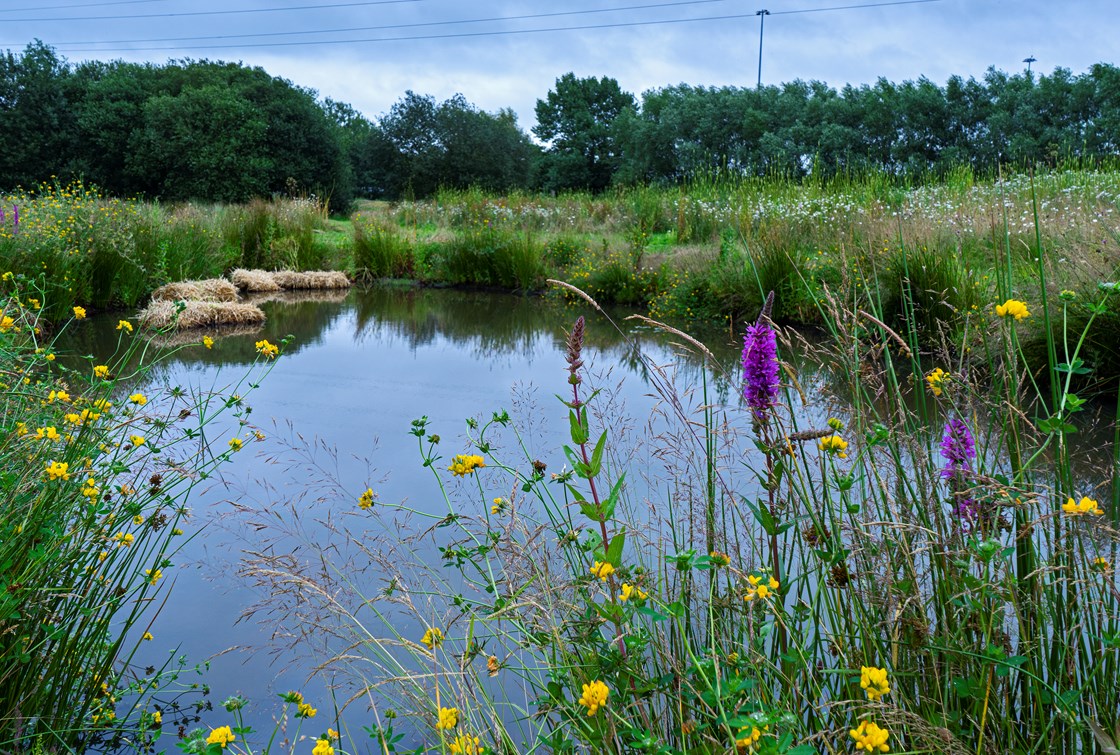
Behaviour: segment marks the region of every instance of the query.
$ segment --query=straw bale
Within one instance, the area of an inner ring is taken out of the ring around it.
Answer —
[[[181,330],[223,325],[246,325],[263,323],[266,315],[259,307],[250,304],[227,302],[209,302],[187,301],[180,312],[175,303],[166,301],[154,301],[145,309],[138,313],[138,320],[143,327],[162,330],[174,327]]]
[[[284,271],[278,271],[272,274],[273,280],[282,288],[288,290],[335,289],[349,288],[351,284],[345,273],[334,271],[310,271],[306,272]]]
[[[228,281],[221,279],[207,279],[205,280],[192,280],[169,283],[153,291],[151,296],[152,300],[175,301],[184,300],[222,302],[230,302],[237,301],[238,295],[236,287]]]
[[[273,274],[263,270],[234,269],[230,275],[231,281],[237,288],[251,292],[270,291],[278,291],[282,289],[273,278]]]
[[[306,273],[285,270],[272,273],[272,280],[281,288],[286,290],[299,289],[309,289],[315,287],[311,285],[311,279]]]

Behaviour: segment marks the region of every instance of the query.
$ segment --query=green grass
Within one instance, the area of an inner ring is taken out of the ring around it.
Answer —
[[[133,391],[135,382],[160,362],[148,356],[148,344],[127,320],[121,321],[116,352],[99,359],[57,353],[53,340],[68,330],[84,327],[82,310],[59,322],[50,338],[45,313],[53,309],[41,281],[6,272],[0,281],[0,500],[0,624],[0,747],[7,751],[79,752],[91,747],[150,749],[163,731],[159,719],[166,714],[166,726],[194,711],[183,707],[186,669],[171,657],[163,668],[138,668],[131,662],[166,596],[178,548],[197,531],[188,510],[195,485],[239,450],[220,438],[206,454],[198,454],[198,444],[222,413],[244,421],[248,411],[227,396],[188,395],[179,388],[148,394]],[[245,394],[271,365],[263,365],[232,390]],[[233,432],[241,443],[253,439],[242,421]],[[194,459],[185,463],[166,463],[169,458]]]

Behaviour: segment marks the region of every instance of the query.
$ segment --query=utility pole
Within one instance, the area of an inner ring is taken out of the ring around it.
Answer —
[[[764,9],[756,12],[756,15],[760,17],[760,34],[759,53],[757,89],[761,89],[761,72],[763,45],[764,21],[766,16],[771,14],[769,10]]]
[[[1021,61],[1027,64],[1027,73],[1029,77],[1031,70],[1031,64],[1038,60],[1032,55],[1026,58]]]

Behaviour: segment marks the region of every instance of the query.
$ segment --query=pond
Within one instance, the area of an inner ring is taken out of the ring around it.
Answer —
[[[534,298],[445,290],[376,288],[324,295],[291,296],[261,303],[269,318],[261,330],[219,337],[211,351],[197,345],[183,347],[146,377],[142,388],[154,405],[174,386],[229,393],[256,358],[254,341],[291,338],[274,370],[246,398],[252,423],[267,439],[250,445],[190,502],[192,538],[176,557],[170,599],[149,628],[154,638],[138,665],[160,665],[173,656],[210,666],[182,677],[186,683],[208,684],[212,706],[237,693],[249,699],[245,720],[259,731],[270,732],[280,704],[276,695],[298,688],[325,713],[332,707],[327,678],[309,673],[327,649],[288,616],[277,614],[261,581],[243,573],[248,554],[300,552],[300,541],[326,535],[322,522],[328,517],[354,513],[357,495],[372,486],[380,501],[405,502],[421,511],[432,505],[433,477],[422,465],[416,438],[409,434],[412,421],[426,415],[430,431],[442,434],[445,458],[466,451],[466,419],[505,410],[530,429],[524,435],[529,450],[557,471],[566,463],[559,447],[567,440],[567,411],[554,396],[566,392],[565,331],[581,313],[588,317],[586,360],[590,384],[605,389],[601,399],[612,418],[612,441],[647,468],[658,463],[643,444],[656,401],[643,357],[667,368],[681,385],[698,385],[706,372],[713,402],[735,403],[738,385],[733,383],[739,347],[728,332],[709,334],[705,341],[729,373],[705,368],[703,358],[672,345],[676,339],[616,317],[624,334],[587,306],[566,306]],[[116,315],[105,315],[75,331],[65,348],[79,354],[109,355],[117,344]],[[301,521],[261,521],[270,512],[292,512]],[[229,723],[217,710],[203,717],[211,725]],[[338,704],[348,696],[339,678]]]
[[[282,692],[299,690],[320,709],[319,717],[305,734],[341,727],[331,711],[344,708],[350,737],[360,740],[369,721],[366,700],[349,701],[369,672],[340,660],[324,673],[318,665],[348,650],[293,578],[339,585],[341,574],[349,579],[353,594],[329,596],[357,613],[368,596],[390,588],[379,571],[379,560],[403,558],[437,562],[440,538],[409,539],[401,532],[370,532],[371,527],[395,528],[395,517],[369,519],[356,503],[367,487],[376,493],[375,507],[397,512],[411,529],[435,529],[447,509],[411,429],[414,421],[426,416],[426,434],[440,434],[441,469],[454,454],[470,452],[468,418],[484,423],[496,412],[508,411],[521,432],[526,458],[540,459],[551,473],[564,471],[569,417],[556,397],[568,393],[564,334],[578,315],[587,316],[586,371],[588,385],[601,390],[592,427],[609,424],[612,460],[629,468],[629,517],[643,519],[664,536],[663,521],[674,515],[660,503],[673,497],[662,471],[689,456],[679,449],[697,439],[676,420],[700,417],[704,406],[721,407],[715,418],[729,430],[719,454],[732,461],[719,468],[731,490],[758,493],[754,472],[733,460],[751,448],[748,415],[740,410],[738,363],[741,336],[726,331],[703,334],[711,360],[680,347],[681,339],[612,314],[619,329],[587,305],[565,305],[534,298],[450,290],[377,288],[319,295],[287,296],[262,303],[268,318],[262,329],[218,338],[213,348],[185,345],[146,377],[143,389],[154,405],[175,385],[229,394],[256,358],[256,340],[289,341],[274,369],[244,400],[253,408],[248,420],[265,438],[249,445],[190,501],[189,541],[174,559],[170,597],[148,629],[154,638],[137,664],[159,666],[179,656],[204,667],[183,675],[180,683],[206,685],[213,710],[202,715],[210,727],[232,723],[219,704],[235,694],[246,697],[245,722],[265,734],[273,730]],[[821,427],[831,412],[843,415],[842,398],[810,355],[782,354],[793,366],[805,405],[798,407],[801,427]],[[116,315],[92,319],[74,332],[66,348],[80,354],[111,354],[119,337]],[[390,617],[401,636],[416,642],[425,629],[415,616]],[[1107,457],[1107,446],[1084,433],[1073,452]],[[663,378],[679,389],[679,414],[656,388]],[[217,427],[213,442],[223,443],[236,426]],[[183,700],[200,699],[196,689]]]

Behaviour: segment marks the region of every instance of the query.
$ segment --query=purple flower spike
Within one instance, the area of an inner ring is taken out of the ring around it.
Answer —
[[[975,442],[967,425],[961,419],[953,419],[946,423],[943,438],[941,444],[941,453],[948,463],[942,471],[942,476],[948,479],[958,474],[971,470],[971,461],[976,458]]]
[[[743,396],[756,421],[764,423],[769,412],[775,404],[779,390],[779,369],[777,357],[776,335],[765,318],[761,318],[758,322],[748,327],[745,335],[742,362],[744,379]]]

